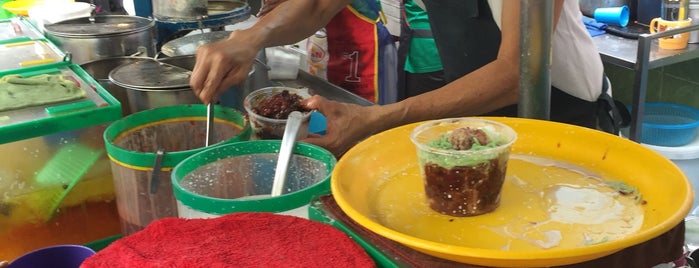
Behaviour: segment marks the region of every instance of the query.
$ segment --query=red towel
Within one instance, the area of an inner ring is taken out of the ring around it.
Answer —
[[[278,215],[270,213],[235,213],[216,218],[201,219],[166,218],[153,222],[141,231],[117,240],[110,245],[84,261],[81,268],[100,267],[327,267],[376,267],[375,263],[364,250],[345,233],[329,225],[293,216]]]

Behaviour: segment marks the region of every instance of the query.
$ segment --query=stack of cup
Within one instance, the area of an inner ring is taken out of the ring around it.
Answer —
[[[270,69],[268,73],[269,79],[280,80],[295,80],[297,77],[301,62],[300,61],[300,52],[290,47],[280,46],[267,48],[266,47],[267,63]]]

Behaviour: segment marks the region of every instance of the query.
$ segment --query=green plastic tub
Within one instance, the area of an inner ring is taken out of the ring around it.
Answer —
[[[308,206],[313,197],[330,193],[329,182],[331,173],[336,163],[336,158],[328,151],[315,145],[298,142],[295,145],[282,195],[270,197],[281,140],[255,140],[231,143],[192,155],[176,166],[171,175],[174,192],[178,205],[178,216],[185,218],[208,218],[236,212],[271,212],[308,218]]]

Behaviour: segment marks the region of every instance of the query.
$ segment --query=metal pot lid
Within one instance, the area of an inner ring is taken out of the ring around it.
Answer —
[[[194,55],[198,47],[202,45],[218,41],[227,39],[231,32],[232,31],[211,31],[211,32],[189,35],[169,41],[162,46],[161,51],[164,54],[171,57],[175,56],[188,55]]]
[[[127,34],[135,32],[139,32],[147,30],[155,26],[155,22],[151,19],[136,16],[118,15],[99,15],[92,17],[84,17],[61,21],[57,23],[45,26],[45,32],[56,36],[77,37],[90,37],[110,35]]]
[[[189,80],[192,72],[183,68],[151,59],[122,65],[111,71],[108,78],[116,85],[128,88],[159,90],[178,89],[189,89]]]

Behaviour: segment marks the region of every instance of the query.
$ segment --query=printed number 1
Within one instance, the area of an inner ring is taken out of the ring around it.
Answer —
[[[360,82],[361,80],[358,74],[359,56],[359,52],[357,51],[353,51],[353,52],[348,54],[344,54],[344,58],[350,60],[349,70],[349,74],[345,77],[345,81],[350,82]]]

